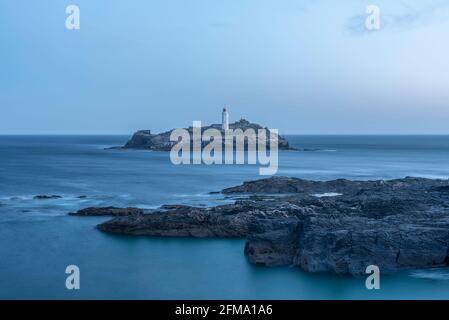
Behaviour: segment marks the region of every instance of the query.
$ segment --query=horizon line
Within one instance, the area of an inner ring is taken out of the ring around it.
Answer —
[[[280,133],[281,136],[294,136],[292,135],[301,136],[449,136],[449,133]],[[0,133],[0,136],[133,136],[134,132],[132,133],[69,133]]]

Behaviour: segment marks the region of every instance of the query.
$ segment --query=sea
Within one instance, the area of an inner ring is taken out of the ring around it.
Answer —
[[[294,267],[269,268],[250,264],[243,254],[245,239],[210,239],[160,238],[113,235],[99,231],[94,227],[109,217],[74,217],[67,213],[91,206],[133,206],[152,209],[164,204],[185,204],[203,207],[232,202],[236,199],[209,193],[240,184],[244,181],[261,178],[258,165],[172,165],[168,153],[137,150],[106,150],[112,146],[123,145],[130,136],[24,136],[0,136],[0,299],[449,299],[449,268],[404,271],[393,275],[381,275],[379,290],[367,290],[364,278],[306,273]],[[343,178],[363,180],[402,178],[408,176],[449,179],[449,136],[361,136],[293,135],[287,137],[292,146],[316,151],[280,151],[278,175],[320,180]],[[77,265],[80,271],[80,290],[66,289],[66,268],[70,265]],[[59,195],[57,199],[35,199],[35,195]]]

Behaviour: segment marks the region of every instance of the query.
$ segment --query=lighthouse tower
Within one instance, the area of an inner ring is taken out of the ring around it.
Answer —
[[[222,130],[229,130],[229,114],[226,108],[224,108],[222,114]]]

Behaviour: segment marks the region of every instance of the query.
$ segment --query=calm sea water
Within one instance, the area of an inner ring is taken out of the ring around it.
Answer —
[[[231,202],[219,195],[208,195],[208,191],[216,191],[259,177],[257,166],[175,166],[170,163],[167,153],[138,151],[104,150],[104,147],[124,144],[128,136],[0,136],[0,299],[30,298],[37,299],[61,298],[65,299],[98,298],[145,299],[371,299],[408,298],[449,299],[449,269],[417,270],[381,278],[381,290],[374,292],[365,289],[364,280],[341,276],[307,274],[295,268],[266,268],[249,264],[243,254],[244,240],[198,239],[162,239],[143,237],[116,236],[99,232],[93,227],[108,218],[84,218],[67,216],[68,212],[89,206],[134,206],[154,208],[167,203],[179,203],[202,206]],[[291,145],[304,148],[320,148],[318,152],[281,152],[279,174],[304,178],[324,180],[339,178],[362,179],[397,178],[407,176],[417,176],[435,178],[449,178],[449,136],[290,136]],[[65,267],[71,264],[77,264],[81,270],[81,291],[68,291],[65,287]],[[51,200],[34,200],[33,195],[56,194],[64,198]]]

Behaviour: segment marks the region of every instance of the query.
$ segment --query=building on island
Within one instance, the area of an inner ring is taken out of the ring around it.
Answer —
[[[222,130],[229,130],[229,114],[226,108],[224,108],[222,114]]]

